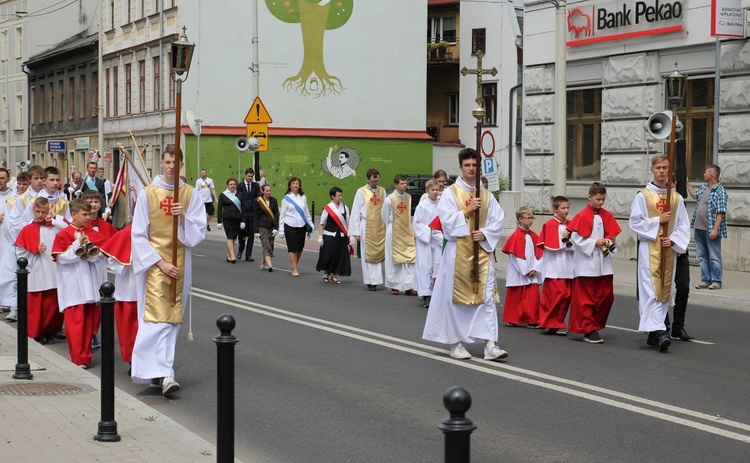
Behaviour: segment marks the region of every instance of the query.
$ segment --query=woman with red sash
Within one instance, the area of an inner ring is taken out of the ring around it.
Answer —
[[[343,193],[339,187],[332,187],[329,193],[332,202],[325,206],[321,215],[318,242],[321,247],[317,264],[315,270],[324,272],[323,280],[327,283],[340,284],[339,276],[351,276],[350,256],[353,249],[350,244],[350,238],[348,233],[349,209],[342,203]]]

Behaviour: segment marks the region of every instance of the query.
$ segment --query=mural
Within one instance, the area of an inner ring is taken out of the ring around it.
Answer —
[[[338,179],[344,179],[349,176],[356,177],[356,170],[359,165],[361,157],[358,151],[353,148],[347,147],[339,149],[338,145],[329,148],[327,157],[322,162],[322,167],[323,171]]]
[[[303,48],[303,59],[301,67],[297,74],[286,79],[281,86],[289,92],[293,92],[303,96],[313,95],[317,97],[338,94],[344,89],[341,80],[337,77],[328,73],[325,66],[323,48],[325,31],[340,28],[351,18],[354,0],[266,0],[266,5],[273,16],[286,23],[299,23],[302,34]]]

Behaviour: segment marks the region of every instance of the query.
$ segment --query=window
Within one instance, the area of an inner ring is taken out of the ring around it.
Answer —
[[[154,0],[154,12],[157,13],[160,11],[160,0]]]
[[[23,94],[16,94],[15,111],[15,117],[14,130],[23,130],[24,126],[23,115]]]
[[[36,93],[38,89],[34,86],[30,88],[29,94],[30,100],[29,109],[30,113],[29,118],[31,124],[34,124],[38,122],[36,119],[37,112],[36,109],[36,102],[38,97]]]
[[[59,100],[58,109],[58,114],[59,116],[57,120],[62,121],[64,117],[65,108],[64,89],[64,81],[59,79],[58,84],[58,102]]]
[[[700,78],[698,79],[689,79],[686,88],[686,97],[683,107],[678,109],[678,117],[684,127],[682,135],[686,142],[686,160],[688,177],[692,180],[703,181],[703,175],[706,165],[712,162],[713,144],[713,130],[714,84],[713,78]],[[665,107],[670,107],[667,102]]]
[[[105,113],[106,117],[110,117],[110,69],[106,69],[105,72]]]
[[[0,34],[0,61],[5,61],[6,59],[7,37],[7,31],[4,32],[6,33]]]
[[[70,76],[69,81],[70,105],[69,119],[74,119],[76,116],[76,101],[75,82],[75,78]]]
[[[600,164],[601,154],[600,150],[601,136],[601,89],[596,89],[574,90],[567,92],[567,143],[566,147],[567,157],[567,179],[572,180],[600,180]]]
[[[436,17],[428,18],[428,41],[433,42],[446,41],[450,43],[456,43],[456,16],[445,16],[443,17]]]
[[[118,117],[119,111],[119,97],[118,93],[119,88],[118,73],[118,66],[114,66],[113,69],[113,115]]]
[[[0,130],[5,131],[9,128],[8,111],[8,101],[5,95],[3,95],[1,103],[2,105],[1,111],[1,115],[2,121],[0,121]]]
[[[448,125],[459,125],[459,93],[448,93]]]
[[[486,52],[486,28],[481,28],[479,29],[472,29],[472,46],[471,53],[476,54],[480,50]]]
[[[110,0],[109,13],[110,11],[110,29],[114,29],[115,27],[114,19],[115,15],[114,13],[115,9],[114,4],[114,0]]]
[[[139,112],[145,112],[145,97],[146,93],[145,76],[146,68],[145,64],[145,60],[138,61],[139,71]]]
[[[15,32],[15,58],[22,58],[23,48],[23,27],[16,27]]]
[[[83,118],[88,117],[87,98],[86,75],[81,75],[79,79],[80,81],[80,117]]]
[[[40,86],[40,98],[39,100],[41,104],[38,113],[39,120],[38,121],[39,123],[43,123],[45,119],[46,102],[45,88],[43,84],[41,85]]]
[[[54,115],[55,97],[54,84],[55,83],[51,82],[48,84],[49,88],[49,93],[50,97],[49,106],[49,117],[46,119],[51,123],[54,119]]]
[[[143,18],[146,16],[145,4],[145,0],[140,0],[140,17]]]
[[[132,78],[131,68],[131,64],[126,64],[125,67],[125,114],[131,114],[132,106],[132,83],[131,76]]]
[[[127,20],[127,24],[131,22],[131,0],[126,0],[124,3],[124,7],[126,11],[125,16]]]
[[[98,73],[92,73],[92,78],[94,86],[93,93],[93,98],[94,102],[93,107],[93,117],[98,117],[99,111],[99,84]],[[85,84],[85,79],[84,82]]]
[[[171,78],[171,70],[170,73],[170,78],[168,79],[169,85],[169,108],[174,108],[175,106],[175,83],[174,79]],[[172,63],[171,52],[167,54],[167,63]]]
[[[497,126],[497,82],[492,83],[482,83],[482,97],[484,101],[484,105],[486,112],[483,125],[488,126]]]
[[[161,82],[160,79],[160,57],[155,57],[152,59],[153,79],[153,110],[155,111],[159,109],[161,104],[160,97]]]

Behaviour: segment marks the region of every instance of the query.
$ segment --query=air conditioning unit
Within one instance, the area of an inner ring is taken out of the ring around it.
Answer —
[[[25,172],[32,164],[33,163],[29,160],[25,160],[18,162],[18,167],[20,170]]]

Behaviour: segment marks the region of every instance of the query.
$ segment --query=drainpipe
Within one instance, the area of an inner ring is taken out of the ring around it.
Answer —
[[[513,119],[514,121],[513,100],[513,94],[524,84],[518,84],[510,88],[509,93],[509,109],[508,113],[509,117],[509,139],[508,137],[509,143],[509,168],[509,191],[513,191],[513,148],[515,144],[514,140]]]
[[[31,137],[31,109],[30,105],[27,105],[27,117],[26,140],[27,154],[26,159],[31,159],[30,139]],[[22,64],[21,68],[23,73],[27,75],[26,83],[27,81],[27,101],[31,101],[31,88],[30,90],[31,76],[27,70],[26,66]],[[10,159],[8,162],[7,168],[11,170]]]

